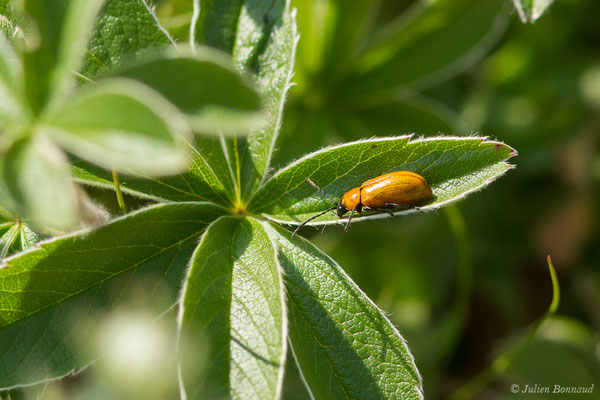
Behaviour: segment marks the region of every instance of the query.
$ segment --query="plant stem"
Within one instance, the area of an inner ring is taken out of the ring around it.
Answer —
[[[547,260],[552,282],[553,291],[553,295],[551,303],[545,314],[534,323],[521,340],[517,341],[513,346],[495,359],[486,369],[477,375],[469,382],[456,390],[449,399],[453,400],[473,399],[491,382],[500,374],[506,370],[511,364],[533,340],[543,323],[555,313],[558,307],[560,300],[560,289],[555,270],[549,255]]]
[[[117,171],[113,168],[112,175],[118,204],[120,209],[122,213],[126,213],[126,209],[124,201],[120,187],[120,183]]]

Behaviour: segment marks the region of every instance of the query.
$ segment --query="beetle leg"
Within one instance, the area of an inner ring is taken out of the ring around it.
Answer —
[[[409,208],[411,207],[404,204],[389,203],[385,203],[384,208],[390,209],[399,208]]]
[[[356,210],[357,211],[360,213],[362,211],[362,207],[360,203],[357,203],[357,204],[352,210],[349,216],[348,221],[344,229],[344,232],[347,232],[352,218]]]

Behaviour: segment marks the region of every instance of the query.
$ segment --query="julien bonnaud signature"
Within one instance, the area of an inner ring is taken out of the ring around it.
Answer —
[[[522,386],[514,384],[510,388],[511,392],[516,393],[520,393],[541,394],[545,393],[550,394],[590,394],[594,392],[595,383],[588,386],[568,386],[556,384],[554,385],[541,385],[537,384],[531,385],[527,384]]]

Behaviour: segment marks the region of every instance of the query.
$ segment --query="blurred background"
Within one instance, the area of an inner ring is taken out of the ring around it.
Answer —
[[[339,263],[368,295],[386,312],[407,340],[423,377],[427,399],[447,399],[466,384],[487,381],[480,376],[499,355],[512,351],[546,311],[553,295],[546,257],[551,254],[562,290],[558,314],[543,324],[535,338],[479,392],[458,392],[466,398],[548,398],[548,394],[511,394],[510,385],[595,386],[595,395],[600,396],[600,233],[599,226],[600,192],[600,2],[593,0],[563,0],[554,3],[535,23],[523,23],[510,0],[409,1],[405,0],[291,0],[296,10],[300,35],[293,88],[289,94],[274,162],[277,168],[326,145],[370,137],[413,133],[418,136],[479,134],[505,142],[520,153],[510,161],[518,167],[482,191],[453,206],[434,213],[354,224],[346,235],[338,226],[323,230],[305,229],[302,233]],[[163,1],[157,10],[164,23],[181,41],[186,39],[189,5],[179,0]],[[291,362],[286,381],[285,399],[308,399]],[[572,395],[551,395],[554,400]]]
[[[563,293],[557,316],[543,325],[536,337],[477,397],[482,398],[520,397],[509,392],[510,385],[595,386],[595,396],[600,396],[600,349],[598,333],[600,322],[600,232],[598,228],[600,168],[600,3],[593,0],[559,0],[534,24],[523,24],[512,3],[506,0],[402,1],[293,1],[298,13],[300,39],[293,87],[289,96],[275,162],[277,167],[323,146],[366,137],[412,133],[419,136],[482,134],[505,142],[518,150],[517,168],[482,191],[452,207],[429,214],[355,224],[346,235],[336,226],[320,231],[305,229],[302,233],[341,264],[365,292],[387,313],[407,340],[424,379],[426,398],[449,398],[456,389],[476,378],[496,357],[514,346],[548,308],[553,294],[545,256],[552,255]],[[299,383],[293,387],[289,373],[287,398],[307,398]],[[548,398],[545,394],[520,394],[524,398]],[[552,398],[574,398],[569,394]]]
[[[423,376],[426,398],[449,398],[459,387],[473,381],[498,356],[512,347],[547,310],[553,294],[545,256],[552,255],[563,293],[557,316],[543,325],[533,342],[520,353],[476,398],[548,398],[547,394],[511,394],[509,385],[596,386],[595,396],[600,396],[600,350],[598,332],[600,325],[600,242],[598,225],[600,169],[600,31],[598,27],[600,3],[593,0],[568,0],[556,2],[535,24],[523,24],[509,0],[429,2],[293,1],[298,10],[300,40],[296,66],[295,86],[290,92],[276,162],[280,165],[322,146],[377,135],[413,134],[420,136],[480,134],[508,143],[520,153],[510,161],[518,166],[486,189],[453,206],[435,213],[355,224],[346,235],[338,228],[304,231],[310,240],[334,258],[381,308],[387,311],[408,342]],[[298,391],[289,390],[289,398],[303,398]],[[552,398],[574,398],[569,394]]]
[[[512,394],[510,386],[594,386],[595,396],[600,396],[600,239],[599,220],[600,198],[600,3],[596,0],[560,0],[534,23],[523,23],[510,0],[409,1],[405,0],[291,0],[297,12],[300,36],[293,87],[289,94],[274,162],[277,168],[326,145],[370,137],[413,133],[417,136],[456,135],[485,135],[513,146],[520,154],[510,161],[518,166],[486,189],[438,212],[354,224],[346,235],[339,226],[322,230],[304,229],[302,234],[335,259],[387,314],[406,339],[423,376],[427,399],[447,399],[472,382],[483,382],[482,391],[458,392],[457,398],[483,398],[570,399],[575,395]],[[498,356],[512,351],[546,311],[553,295],[546,257],[551,254],[561,286],[561,302],[557,314],[543,324],[534,339],[493,375],[481,376]],[[161,0],[156,7],[161,22],[180,41],[187,40],[192,1],[186,0]],[[309,399],[291,359],[283,391],[286,399]],[[88,391],[80,398],[107,398]],[[113,335],[111,324],[101,328]],[[576,398],[595,398],[578,394]]]

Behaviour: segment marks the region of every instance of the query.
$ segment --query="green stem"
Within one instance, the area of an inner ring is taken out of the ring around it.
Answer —
[[[126,211],[126,209],[122,193],[120,187],[120,183],[117,171],[113,168],[112,174],[117,200],[120,209],[124,214]]]
[[[474,398],[499,375],[507,369],[511,364],[533,340],[543,323],[555,313],[558,307],[560,299],[560,289],[555,270],[549,255],[547,260],[551,277],[553,290],[553,297],[550,305],[545,314],[534,323],[521,340],[495,359],[487,368],[476,376],[469,382],[456,390],[450,398],[452,400],[470,399]]]

